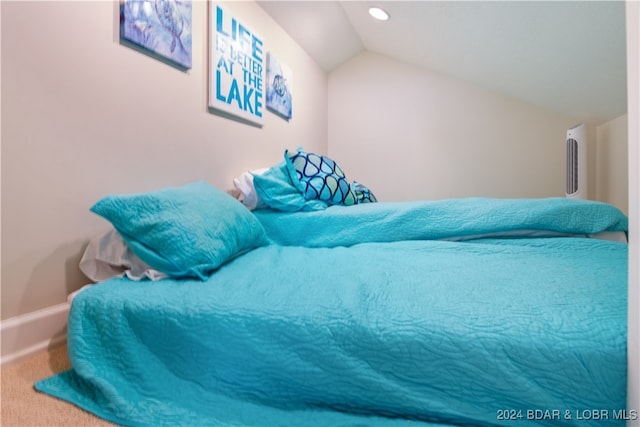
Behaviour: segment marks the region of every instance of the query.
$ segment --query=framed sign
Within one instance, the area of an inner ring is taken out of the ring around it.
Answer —
[[[209,109],[216,113],[258,126],[262,126],[265,107],[265,55],[263,38],[250,29],[246,24],[240,21],[227,10],[222,8],[215,0],[209,0]]]
[[[170,0],[162,1],[120,0],[120,37],[122,42],[132,47],[136,47],[153,57],[166,61],[184,69],[190,69],[192,65],[192,1],[188,0],[178,1]]]

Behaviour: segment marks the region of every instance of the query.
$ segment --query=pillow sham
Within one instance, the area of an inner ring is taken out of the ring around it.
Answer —
[[[174,278],[195,277],[203,280],[221,265],[242,253],[267,243],[265,230],[255,216],[235,198],[203,181],[198,181],[183,186],[167,188],[146,193],[126,195],[110,195],[97,202],[90,210],[110,222],[122,237],[131,250],[143,261],[156,270]]]
[[[289,173],[287,164],[283,161],[278,164],[270,168],[265,173],[253,176],[253,185],[258,196],[269,208],[285,212],[308,211],[321,210],[327,208],[327,203],[319,200],[307,200],[297,186],[293,184]]]

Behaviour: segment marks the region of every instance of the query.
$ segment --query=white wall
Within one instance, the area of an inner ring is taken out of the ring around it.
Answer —
[[[327,152],[327,75],[255,2],[230,2],[224,7],[264,38],[265,52],[271,51],[293,70],[294,116],[289,123],[266,111],[264,128],[260,129],[216,116],[207,112],[207,2],[193,2],[193,68],[186,73],[118,43],[118,1],[18,2],[2,1],[2,319],[12,317],[65,301],[67,294],[87,282],[76,266],[88,239],[106,228],[106,222],[88,211],[90,206],[105,194],[137,192],[203,179],[222,189],[232,188],[232,177],[251,168],[264,167],[281,160],[282,149],[303,144],[309,150]]]
[[[596,199],[615,205],[624,212],[628,214],[628,169],[627,165],[628,151],[628,120],[626,114],[622,116],[596,127],[597,138],[596,143],[596,167],[595,171],[596,183]]]
[[[434,199],[471,196],[506,197],[530,197],[563,196],[565,187],[565,142],[567,129],[577,123],[574,119],[546,111],[461,81],[412,66],[366,51],[329,75],[329,153],[340,161],[348,177],[369,186],[380,200]]]

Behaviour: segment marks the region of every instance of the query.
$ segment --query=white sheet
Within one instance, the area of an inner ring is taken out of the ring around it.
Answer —
[[[119,277],[126,276],[133,280],[140,280],[144,279],[157,280],[167,277],[164,273],[155,270],[145,263],[132,252],[115,229],[111,228],[105,232],[91,239],[79,263],[80,270],[90,279],[95,282],[103,281],[115,277]]]

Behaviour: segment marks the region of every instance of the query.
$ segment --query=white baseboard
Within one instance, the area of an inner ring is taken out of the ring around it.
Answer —
[[[12,363],[55,345],[62,343],[66,340],[66,332],[69,307],[69,303],[63,303],[54,306],[8,319],[0,322],[1,348],[1,354],[0,365]]]

